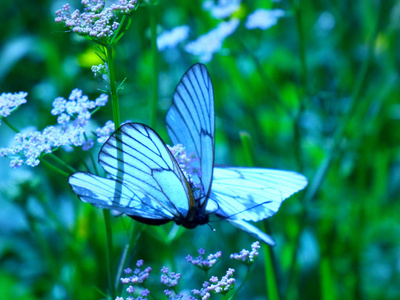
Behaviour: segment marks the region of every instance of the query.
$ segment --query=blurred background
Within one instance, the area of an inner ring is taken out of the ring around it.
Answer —
[[[265,252],[261,254],[238,299],[267,299],[265,265],[274,266],[279,294],[276,299],[400,299],[400,89],[398,72],[400,64],[400,2],[392,0],[346,1],[341,0],[243,1],[229,16],[217,17],[200,1],[160,0],[157,5],[140,7],[134,15],[130,29],[116,46],[116,63],[117,82],[127,78],[120,95],[122,119],[148,123],[150,112],[150,100],[154,92],[152,81],[155,70],[159,72],[159,94],[155,130],[168,142],[164,119],[176,85],[188,67],[200,60],[206,63],[214,85],[216,113],[216,165],[247,166],[250,162],[241,137],[248,136],[254,166],[292,170],[305,174],[309,181],[308,188],[285,201],[277,214],[264,222],[277,244],[272,250],[274,262],[266,262]],[[105,227],[101,211],[81,202],[71,191],[66,178],[45,167],[10,169],[8,158],[0,158],[0,299],[101,299],[107,287]],[[24,1],[17,0],[0,2],[0,92],[28,92],[28,102],[6,119],[20,129],[34,127],[39,130],[56,123],[56,117],[50,114],[53,100],[59,96],[66,98],[75,87],[93,99],[97,98],[105,84],[93,77],[90,66],[100,63],[93,43],[77,36],[54,22],[55,13],[65,2],[45,0]],[[246,271],[239,263],[229,260],[229,254],[250,248],[253,238],[224,222],[213,222],[214,233],[207,225],[192,230],[180,229],[177,235],[173,223],[158,227],[142,226],[124,216],[113,218],[115,269],[118,264],[132,227],[137,226],[138,235],[124,267],[134,268],[135,260],[142,259],[153,268],[154,275],[148,286],[153,295],[161,295],[163,289],[159,284],[159,270],[164,264],[183,275],[178,290],[200,288],[206,276],[185,261],[186,254],[197,255],[198,248],[205,247],[207,254],[222,250],[223,259],[209,275],[223,276],[228,267],[235,268],[238,285],[244,279]],[[239,20],[239,25],[223,42],[222,46],[208,60],[185,51],[186,45],[232,18]],[[156,21],[158,36],[182,24],[190,28],[187,40],[159,52],[156,63],[151,48],[150,21]],[[268,29],[247,29],[247,17],[259,8],[283,10],[284,14]],[[78,169],[82,169],[80,157],[61,149],[54,154]],[[92,117],[99,127],[112,118],[111,102]],[[15,134],[3,122],[0,127],[1,147],[7,147]],[[100,146],[91,151],[96,158]],[[81,8],[78,0],[70,6]]]

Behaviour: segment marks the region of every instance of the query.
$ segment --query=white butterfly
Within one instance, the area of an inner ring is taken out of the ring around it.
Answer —
[[[172,221],[187,228],[191,228],[208,223],[210,214],[214,214],[267,243],[273,245],[271,237],[246,221],[258,221],[269,217],[277,212],[283,200],[307,186],[307,179],[302,175],[294,172],[268,169],[235,167],[224,168],[214,167],[214,100],[212,83],[206,67],[200,64],[195,64],[185,73],[175,91],[172,104],[166,116],[167,129],[173,144],[183,144],[188,154],[193,154],[197,159],[191,162],[191,166],[197,173],[187,174],[182,169],[171,152],[155,131],[141,123],[125,123],[104,144],[99,153],[99,162],[110,178],[104,178],[88,173],[79,172],[70,176],[69,182],[73,190],[82,201],[88,202],[97,207],[115,210],[128,215],[136,220],[147,224],[158,225]]]

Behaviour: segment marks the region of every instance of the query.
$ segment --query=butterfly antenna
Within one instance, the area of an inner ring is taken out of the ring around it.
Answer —
[[[216,229],[212,227],[208,222],[207,224],[214,233],[216,230]]]

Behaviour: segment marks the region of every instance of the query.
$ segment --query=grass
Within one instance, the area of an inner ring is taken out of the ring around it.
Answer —
[[[399,230],[398,220],[400,164],[399,122],[398,47],[398,25],[399,3],[395,1],[363,1],[293,1],[272,4],[267,1],[245,2],[235,14],[242,22],[238,29],[226,39],[223,48],[207,65],[214,84],[216,107],[216,165],[246,165],[293,170],[303,173],[309,180],[308,189],[286,200],[277,214],[264,222],[278,246],[264,249],[237,299],[399,299]],[[205,226],[192,230],[178,229],[171,224],[156,227],[143,225],[124,217],[110,217],[108,229],[112,229],[112,245],[108,244],[102,211],[78,200],[71,190],[65,177],[42,164],[35,168],[9,169],[7,158],[1,158],[0,191],[0,288],[8,298],[23,299],[99,299],[114,287],[115,276],[107,278],[108,274],[117,273],[123,257],[124,266],[133,268],[136,261],[142,259],[153,268],[154,276],[149,283],[149,290],[160,296],[159,271],[163,265],[182,274],[180,288],[199,288],[205,279],[204,274],[188,265],[184,259],[187,254],[196,255],[198,249],[204,247],[207,253],[223,252],[223,258],[213,271],[216,276],[222,277],[229,266],[235,268],[238,287],[246,275],[246,269],[228,259],[228,254],[249,248],[254,239],[223,222],[211,223],[216,232]],[[40,130],[57,121],[50,113],[52,101],[58,96],[67,97],[73,88],[79,88],[93,99],[105,85],[92,77],[89,62],[97,60],[94,44],[65,31],[53,21],[53,10],[62,5],[49,1],[20,4],[21,9],[15,10],[15,4],[0,3],[5,25],[0,30],[3,43],[0,52],[0,92],[29,91],[28,102],[6,119],[20,129],[35,125]],[[155,51],[154,33],[183,24],[191,26],[190,41],[210,30],[220,22],[202,9],[200,1],[190,4],[182,0],[173,0],[150,7],[141,7],[134,15],[129,29],[113,50],[117,84],[127,78],[119,95],[120,121],[131,120],[151,125],[167,141],[164,119],[173,91],[181,76],[198,59],[183,50],[183,45],[159,53]],[[247,15],[259,7],[274,7],[284,9],[287,14],[268,30],[247,30],[243,25]],[[78,170],[84,170],[82,159],[93,169],[87,153],[58,150],[54,156]],[[100,126],[113,117],[113,110],[110,103],[93,116]],[[3,121],[0,127],[1,146],[7,146],[14,134]],[[99,147],[90,152],[95,162]],[[117,284],[115,296],[122,288]]]

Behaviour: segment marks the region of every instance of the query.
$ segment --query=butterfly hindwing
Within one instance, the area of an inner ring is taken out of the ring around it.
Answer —
[[[214,161],[214,136],[215,126],[213,86],[207,70],[205,66],[200,64],[195,64],[187,71],[176,88],[171,106],[167,113],[166,120],[167,129],[173,145],[181,144],[185,147],[188,154],[194,154],[198,160],[192,163],[192,167],[200,171],[200,175],[192,174],[192,179],[196,184],[200,184],[203,189],[201,200],[205,207],[210,190],[212,181]]]
[[[148,126],[137,123],[126,123],[119,128],[107,141],[103,146],[99,154],[99,163],[111,178],[102,178],[88,173],[76,173],[70,177],[70,183],[74,191],[84,201],[90,202],[96,206],[111,208],[130,215],[153,219],[159,219],[186,218],[193,197],[185,178],[176,161],[159,136]]]
[[[210,198],[217,202],[219,208],[214,213],[221,217],[234,220],[259,221],[269,217],[277,212],[282,202],[294,193],[304,188],[307,184],[306,178],[302,175],[294,172],[270,169],[237,167],[221,168],[215,167],[213,182]]]
[[[229,223],[238,228],[248,233],[257,239],[258,239],[272,246],[276,245],[275,244],[274,240],[267,234],[265,233],[255,226],[247,222],[242,220],[238,220],[226,219]]]

